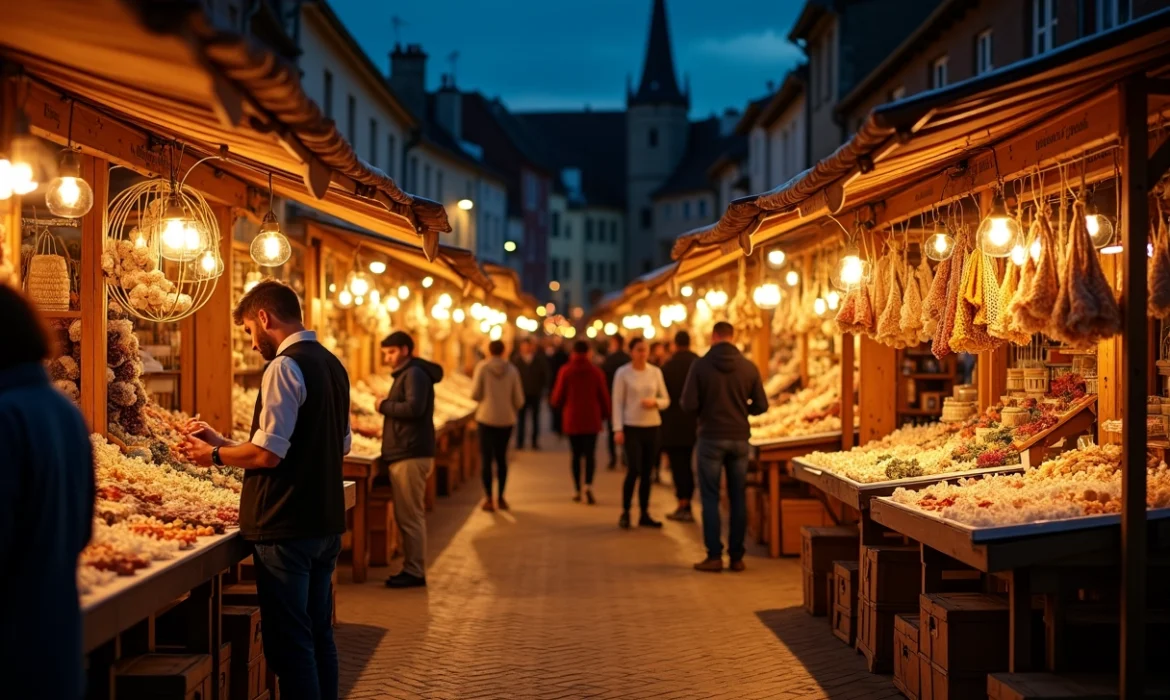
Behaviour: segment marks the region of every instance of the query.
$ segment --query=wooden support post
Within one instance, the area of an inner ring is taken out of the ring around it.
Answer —
[[[1123,225],[1122,280],[1123,335],[1121,356],[1123,381],[1120,385],[1123,409],[1122,461],[1121,614],[1120,697],[1143,697],[1145,685],[1145,638],[1147,517],[1146,508],[1147,477],[1145,464],[1147,433],[1145,410],[1148,367],[1147,324],[1147,265],[1146,248],[1148,233],[1147,93],[1144,76],[1133,76],[1120,85],[1121,203],[1119,218]]]
[[[772,350],[771,345],[772,336],[771,329],[772,312],[766,311],[760,311],[763,318],[763,326],[757,331],[752,340],[752,352],[753,360],[761,376],[766,380],[770,373],[769,368]]]
[[[0,266],[11,265],[12,269],[11,276],[8,280],[8,284],[15,288],[20,288],[21,282],[20,274],[21,270],[21,242],[22,238],[21,219],[21,198],[17,194],[9,199],[0,203],[0,244]],[[3,254],[6,249],[7,255]]]
[[[88,156],[82,158],[83,177],[93,186],[94,203],[90,212],[81,219],[81,270],[79,296],[82,325],[80,408],[92,432],[105,435],[108,429],[107,408],[107,293],[100,264],[104,242],[105,220],[108,198],[108,164],[104,161]]]
[[[854,398],[855,390],[853,369],[855,362],[854,336],[850,334],[840,335],[841,399],[842,450],[847,451],[852,449],[854,441],[854,426],[855,405]],[[808,387],[807,370],[807,359],[802,367],[804,375],[802,387]],[[808,340],[807,334],[802,334],[804,351],[807,358]]]
[[[860,350],[859,408],[860,416],[860,433],[859,444],[864,445],[869,441],[881,438],[897,428],[896,406],[897,370],[895,349],[877,342],[866,336],[862,336]]]
[[[1123,409],[1121,387],[1122,383],[1122,340],[1119,335],[1100,341],[1097,352],[1098,392],[1097,412],[1098,426],[1097,444],[1120,444],[1120,434],[1106,432],[1102,427],[1105,422],[1121,419]],[[1103,273],[1116,289],[1120,288],[1119,279],[1120,255],[1100,256]]]
[[[221,234],[220,252],[225,271],[209,300],[192,318],[194,358],[183,356],[183,366],[193,366],[194,387],[194,408],[201,418],[223,434],[230,435],[233,423],[232,400],[232,384],[230,370],[233,366],[232,355],[232,294],[231,273],[233,262],[232,232],[235,218],[230,208],[218,205],[213,207]]]
[[[1008,348],[1005,344],[994,349],[978,354],[977,366],[978,370],[978,405],[981,413],[988,407],[998,402],[1000,397],[1007,394],[1006,375],[1008,360]]]
[[[1032,670],[1031,642],[1032,638],[1031,593],[1031,579],[1029,570],[1024,568],[1014,570],[1010,573],[1009,614],[1009,672],[1014,673],[1028,672]]]

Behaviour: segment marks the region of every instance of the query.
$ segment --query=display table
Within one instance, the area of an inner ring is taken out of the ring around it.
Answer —
[[[367,580],[369,564],[369,500],[374,481],[383,468],[381,460],[375,456],[350,454],[346,456],[343,465],[343,474],[344,478],[353,480],[354,503],[352,507],[352,575],[354,583],[363,583]]]
[[[897,503],[887,497],[876,497],[869,506],[873,520],[919,542],[924,566],[923,593],[937,592],[936,581],[930,574],[930,563],[945,554],[986,574],[994,574],[1008,582],[1010,612],[1009,671],[1013,673],[1036,670],[1039,666],[1032,657],[1031,623],[1033,595],[1041,595],[1045,601],[1045,622],[1048,656],[1044,665],[1051,672],[1061,667],[1062,619],[1059,608],[1060,592],[1104,576],[1115,575],[1120,562],[1120,515],[1112,514],[1004,526],[979,528],[936,516],[913,507]],[[1148,510],[1149,543],[1165,542],[1170,533],[1170,508]]]
[[[769,498],[768,526],[769,530],[769,556],[774,558],[781,556],[780,477],[784,470],[784,465],[797,457],[816,451],[828,451],[840,449],[842,440],[842,431],[827,432],[800,436],[749,440],[751,458],[759,464],[761,469],[767,471]]]

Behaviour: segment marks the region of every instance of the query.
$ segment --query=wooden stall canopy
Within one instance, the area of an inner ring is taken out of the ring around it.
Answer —
[[[239,209],[262,212],[268,175],[272,174],[276,193],[401,242],[421,246],[429,259],[438,254],[438,234],[452,231],[443,205],[403,192],[390,177],[363,162],[333,124],[303,90],[296,67],[245,37],[215,28],[197,3],[132,0],[42,0],[10,4],[0,25],[0,60],[21,85],[18,97],[35,134],[64,144],[73,110],[73,140],[87,152],[148,174],[165,174],[171,169],[171,142],[186,147],[180,173],[200,157],[227,153],[227,158],[196,169],[188,183],[211,198]]]
[[[825,235],[860,223],[872,228],[903,221],[947,203],[1081,152],[1089,156],[1069,173],[1079,179],[1082,167],[1088,183],[1114,177],[1117,171],[1112,155],[1093,154],[1094,149],[1117,142],[1120,105],[1118,82],[1137,73],[1156,80],[1170,72],[1170,10],[1163,10],[1118,28],[1071,43],[1056,51],[950,86],[875,108],[855,135],[828,157],[774,190],[734,201],[716,224],[679,236],[672,254],[681,261],[680,280],[692,279],[751,253],[754,247],[782,237],[787,245],[801,246],[824,239]],[[1159,124],[1170,109],[1170,98],[1151,96],[1151,124]],[[1156,133],[1152,147],[1164,136]]]
[[[603,317],[614,314],[629,313],[635,304],[655,295],[664,293],[673,296],[677,295],[677,285],[676,274],[679,268],[679,262],[673,262],[641,275],[622,288],[603,296],[590,312],[590,319]]]
[[[428,275],[445,280],[460,287],[466,295],[476,288],[490,293],[495,285],[493,281],[480,266],[470,251],[452,246],[440,245],[433,259],[429,259],[417,248],[335,220],[329,222],[316,213],[298,210],[298,215],[303,217],[309,239],[320,239],[329,241],[332,248],[351,258],[359,245],[365,249],[383,254],[390,258],[390,264],[417,273],[419,280]]]
[[[538,299],[523,291],[518,273],[513,269],[494,263],[483,263],[482,267],[486,274],[493,284],[490,295],[484,299],[488,300],[493,297],[517,309],[523,314],[533,313],[537,306],[542,306]]]

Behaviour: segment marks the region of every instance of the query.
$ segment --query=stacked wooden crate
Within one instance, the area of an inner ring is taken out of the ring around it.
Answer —
[[[854,646],[857,630],[857,622],[859,574],[859,562],[855,560],[845,561],[834,561],[834,587],[832,618],[833,634],[850,646]]]
[[[867,546],[861,548],[857,626],[857,649],[866,657],[868,669],[875,673],[889,673],[893,671],[894,633],[894,616],[899,613],[914,612],[918,607],[921,588],[921,561],[918,547],[897,546]]]
[[[829,613],[829,587],[826,582],[833,573],[833,562],[839,560],[852,560],[858,553],[859,539],[857,529],[851,526],[834,526],[832,527],[806,527],[801,530],[802,535],[801,558],[804,608],[810,615],[821,616]]]
[[[1009,607],[1007,601],[996,595],[980,593],[923,594],[920,598],[918,645],[920,700],[984,700],[988,695],[988,674],[1008,670]]]

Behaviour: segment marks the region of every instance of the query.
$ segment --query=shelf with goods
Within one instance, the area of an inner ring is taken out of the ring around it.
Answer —
[[[901,375],[897,384],[897,411],[900,424],[918,424],[925,418],[938,418],[942,412],[942,399],[951,394],[955,385],[962,383],[957,360],[953,355],[938,360],[930,354],[928,345],[924,343],[912,348],[899,349],[895,359]],[[925,354],[911,351],[925,349]]]

